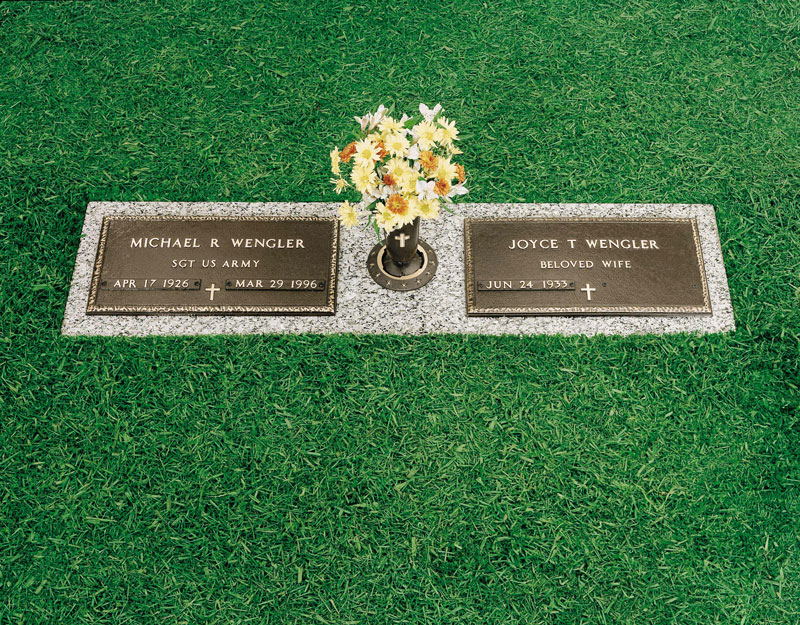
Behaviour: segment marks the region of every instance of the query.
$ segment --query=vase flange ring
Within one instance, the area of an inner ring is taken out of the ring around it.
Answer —
[[[426,285],[435,275],[438,265],[438,259],[433,249],[424,241],[420,239],[418,244],[417,253],[421,261],[418,268],[407,275],[394,275],[387,270],[388,256],[384,243],[375,245],[368,256],[367,263],[368,271],[373,280],[386,289],[400,291],[411,291]]]

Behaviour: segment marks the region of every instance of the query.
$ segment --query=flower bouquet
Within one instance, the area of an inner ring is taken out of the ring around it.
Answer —
[[[391,263],[384,263],[395,277],[407,276],[419,269],[414,262],[418,249],[420,220],[438,219],[441,209],[452,211],[446,204],[467,193],[464,167],[452,159],[461,152],[456,145],[459,135],[455,122],[442,117],[440,103],[432,109],[421,103],[418,114],[410,118],[404,114],[398,119],[393,118],[382,105],[374,112],[355,118],[359,125],[353,140],[340,151],[336,146],[330,153],[334,189],[338,195],[351,189],[360,194],[360,201],[344,201],[338,209],[340,221],[348,228],[357,224],[366,216],[366,223],[374,229],[380,241],[382,231],[386,233],[385,246]]]

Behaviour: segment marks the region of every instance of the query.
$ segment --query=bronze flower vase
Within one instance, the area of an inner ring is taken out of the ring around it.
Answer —
[[[383,242],[375,246],[370,253],[367,262],[369,274],[379,285],[391,290],[408,291],[422,287],[432,279],[438,265],[438,260],[432,248],[419,237],[420,227],[420,217],[411,222],[386,234]]]

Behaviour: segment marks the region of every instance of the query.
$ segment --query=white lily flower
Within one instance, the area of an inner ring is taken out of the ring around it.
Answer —
[[[422,201],[431,199],[435,199],[437,195],[434,190],[435,182],[434,180],[428,181],[418,180],[416,184],[416,190],[419,200]]]
[[[362,193],[362,197],[360,205],[364,208],[376,200],[380,199],[377,189],[369,193]]]
[[[436,115],[440,112],[442,108],[441,104],[437,103],[435,107],[431,110],[426,104],[420,103],[419,110],[426,122],[432,122]]]
[[[419,159],[420,153],[419,146],[415,144],[409,149],[405,157],[410,160],[415,160]]]
[[[457,184],[452,186],[449,192],[444,198],[448,201],[454,196],[459,196],[464,195],[468,193],[468,189],[462,184]]]
[[[386,109],[382,103],[374,114],[370,115],[369,126],[369,130],[371,131],[383,120],[385,113]]]
[[[360,125],[361,131],[366,131],[367,128],[371,120],[371,114],[367,113],[362,117],[355,116],[354,118]]]

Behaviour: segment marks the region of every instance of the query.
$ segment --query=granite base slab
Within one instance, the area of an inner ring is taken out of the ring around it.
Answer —
[[[431,283],[413,292],[396,292],[381,288],[367,274],[366,259],[376,240],[374,231],[363,228],[341,229],[337,313],[331,317],[265,316],[151,315],[107,316],[85,314],[89,288],[103,217],[109,215],[206,215],[229,216],[252,215],[330,215],[336,212],[337,203],[177,203],[155,202],[97,202],[88,204],[62,327],[63,335],[143,336],[153,335],[345,333],[364,334],[455,334],[518,335],[546,334],[581,335],[612,334],[618,335],[689,332],[706,333],[734,331],[735,323],[713,207],[709,205],[667,204],[459,204],[456,215],[445,214],[438,222],[423,222],[421,235],[433,248],[439,257],[439,269]],[[709,315],[659,316],[550,317],[467,317],[465,305],[463,221],[464,217],[584,217],[696,217],[713,313]]]

